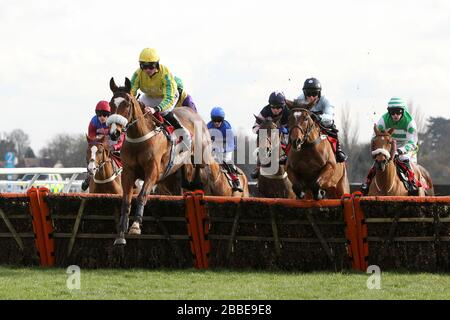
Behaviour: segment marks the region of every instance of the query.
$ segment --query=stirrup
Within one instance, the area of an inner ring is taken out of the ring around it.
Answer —
[[[260,169],[258,168],[255,169],[255,170],[250,173],[250,177],[253,179],[257,179],[258,178],[260,173]]]
[[[360,189],[363,195],[367,195],[369,190],[369,185],[365,183],[362,183]]]
[[[233,185],[232,190],[235,191],[243,192],[243,188],[239,185],[234,182],[233,181]]]
[[[82,191],[86,191],[89,187],[89,183],[90,179],[86,179],[82,182],[81,187]]]

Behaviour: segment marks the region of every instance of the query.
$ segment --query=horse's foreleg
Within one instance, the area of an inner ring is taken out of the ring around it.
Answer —
[[[304,190],[305,186],[299,178],[292,172],[289,172],[288,170],[288,177],[292,184],[292,189],[298,199],[303,199],[305,196],[306,195]]]
[[[123,194],[121,210],[121,215],[119,223],[117,228],[118,236],[115,241],[114,245],[126,245],[125,234],[128,229],[128,223],[132,197],[133,191],[133,187],[134,177],[127,177],[122,180]]]
[[[145,173],[145,177],[143,185],[141,190],[137,198],[136,208],[134,221],[129,231],[130,234],[141,234],[141,225],[142,227],[144,209],[147,201],[147,197],[150,193],[151,190],[156,183],[157,179],[158,172],[156,164],[152,163]]]
[[[326,194],[325,190],[333,188],[335,188],[335,184],[333,181],[333,176],[335,172],[337,166],[330,163],[327,163],[322,169],[312,188],[313,196],[315,200],[319,200],[324,198]]]

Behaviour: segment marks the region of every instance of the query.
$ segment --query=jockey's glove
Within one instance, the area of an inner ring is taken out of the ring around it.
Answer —
[[[401,148],[399,148],[396,150],[398,155],[401,155],[405,153]]]
[[[289,133],[288,128],[287,128],[283,126],[279,128],[279,132],[283,134],[287,134]]]

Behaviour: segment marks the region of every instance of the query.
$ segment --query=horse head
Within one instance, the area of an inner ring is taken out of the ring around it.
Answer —
[[[110,135],[111,139],[116,140],[120,137],[121,133],[125,131],[132,121],[142,116],[142,111],[140,106],[136,99],[131,94],[131,82],[127,77],[125,80],[125,86],[119,87],[116,85],[114,79],[111,77],[110,84],[110,88],[113,93],[110,103],[112,113],[107,121],[107,125],[110,126]]]
[[[317,138],[320,133],[317,127],[314,120],[311,112],[306,108],[292,108],[290,112],[288,120],[289,130],[289,140],[294,150],[299,151],[301,150],[302,145],[311,141]],[[309,106],[308,104],[303,106]],[[316,130],[313,129],[317,128]]]
[[[108,140],[106,136],[102,136],[102,137],[98,139],[94,138],[90,138],[90,137],[86,135],[88,146],[86,154],[86,160],[88,164],[87,169],[89,175],[94,176],[99,169],[101,169],[106,162],[110,161],[110,152]]]
[[[384,171],[388,162],[392,160],[394,157],[396,149],[396,142],[391,136],[394,130],[394,128],[389,129],[387,132],[379,129],[375,123],[374,128],[374,132],[375,134],[371,142],[371,153],[376,165],[376,170]]]
[[[257,116],[255,114],[256,121],[260,126],[257,133],[258,137],[257,138],[259,150],[265,151],[264,156],[269,158],[271,157],[273,148],[272,149],[273,139],[280,136],[277,125],[272,117],[263,118],[265,117]],[[279,148],[279,149],[281,153],[281,148]]]

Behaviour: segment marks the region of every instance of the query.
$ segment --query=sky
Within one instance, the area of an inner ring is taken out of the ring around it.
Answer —
[[[19,127],[29,135],[32,147],[37,153],[58,133],[81,134],[86,132],[98,100],[110,100],[109,80],[112,76],[119,85],[138,68],[139,52],[146,47],[156,48],[164,65],[183,80],[186,89],[193,98],[204,120],[208,122],[210,110],[217,105],[225,109],[227,119],[237,131],[250,134],[254,117],[266,104],[271,91],[283,91],[288,99],[298,97],[305,78],[316,77],[322,82],[322,93],[335,107],[337,124],[345,105],[349,110],[355,125],[359,126],[359,142],[369,141],[373,124],[386,111],[387,103],[392,96],[399,96],[413,102],[425,116],[450,118],[450,104],[448,97],[450,85],[450,0],[403,1],[397,0],[279,1],[180,1],[52,0],[28,1],[20,0],[12,1],[0,0],[0,94],[1,106],[0,130],[3,134]]]

